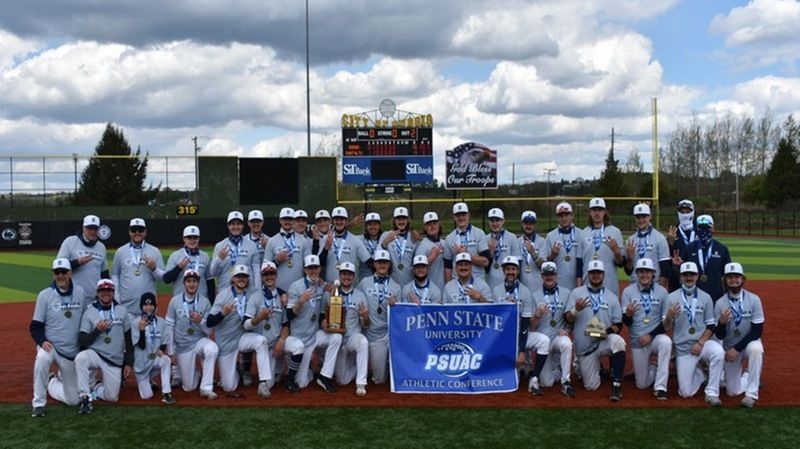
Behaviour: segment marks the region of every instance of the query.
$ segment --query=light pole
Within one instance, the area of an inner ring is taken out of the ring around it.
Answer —
[[[307,120],[307,156],[311,157],[311,138],[310,131],[311,133],[310,120],[310,67],[309,34],[309,4],[308,0],[305,0],[305,26],[306,48],[306,98]]]
[[[199,205],[199,161],[198,156],[199,148],[197,142],[198,137],[196,136],[192,138],[194,145],[194,161],[195,167],[194,172],[195,170],[195,199],[194,203]]]

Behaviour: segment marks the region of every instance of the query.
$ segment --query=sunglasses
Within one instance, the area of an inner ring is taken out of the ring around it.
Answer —
[[[53,270],[54,274],[57,275],[64,275],[68,273],[69,271],[70,270],[62,269],[56,269],[58,270]]]
[[[145,228],[139,227],[134,227],[130,228],[130,230],[131,233],[143,233],[147,230]]]

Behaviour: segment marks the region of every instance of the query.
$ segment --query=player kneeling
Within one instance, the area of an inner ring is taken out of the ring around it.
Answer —
[[[705,401],[710,405],[716,407],[722,406],[719,396],[719,388],[724,358],[724,352],[720,344],[712,338],[716,325],[712,300],[708,294],[697,287],[698,269],[694,262],[686,262],[680,265],[680,288],[670,294],[669,299],[670,304],[664,320],[664,327],[666,331],[672,330],[676,354],[676,365],[679,395],[684,398],[689,398],[695,395],[706,379],[698,364],[701,360],[708,364],[708,378],[705,390]]]
[[[264,261],[261,266],[261,274],[262,282],[260,292],[250,295],[245,316],[244,329],[265,337],[268,348],[270,377],[267,381],[267,388],[271,388],[277,381],[283,370],[283,353],[285,341],[289,331],[288,327],[284,326],[285,316],[284,312],[288,298],[287,293],[277,286],[277,266],[272,261]]]
[[[338,296],[342,297],[342,306],[345,323],[341,348],[337,357],[335,367],[335,379],[338,384],[345,385],[355,380],[356,384],[355,396],[363,397],[367,394],[366,389],[368,370],[369,342],[362,333],[362,327],[369,327],[369,317],[366,296],[354,286],[355,274],[355,265],[349,262],[345,262],[340,265],[339,274]],[[323,314],[327,312],[331,295],[329,291],[324,298]],[[322,323],[328,324],[327,315]],[[328,330],[324,326],[322,330]]]
[[[152,292],[143,293],[140,299],[140,305],[141,315],[133,319],[132,324],[132,340],[134,347],[134,371],[139,392],[141,399],[149,399],[153,397],[151,378],[156,374],[160,374],[162,397],[162,403],[172,406],[176,401],[171,393],[171,359],[165,354],[166,348],[166,324],[164,320],[159,320],[156,315],[157,303],[156,297]]]

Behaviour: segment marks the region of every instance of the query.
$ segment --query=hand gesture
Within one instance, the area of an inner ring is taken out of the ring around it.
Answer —
[[[77,260],[79,265],[83,266],[84,265],[92,261],[93,260],[93,256],[89,254],[82,256],[80,256]]]
[[[576,300],[575,307],[576,311],[581,311],[589,305],[589,299],[585,297]]]
[[[359,306],[358,313],[362,320],[367,320],[369,316],[369,311],[367,307],[363,302]]]
[[[265,320],[269,318],[272,314],[273,309],[271,308],[261,308],[258,312],[255,318],[256,322],[260,322]]]
[[[443,250],[439,245],[434,245],[431,249],[428,254],[429,259],[433,259],[434,260],[442,254]]]
[[[146,319],[143,317],[139,320],[138,328],[140,331],[144,331],[146,329],[147,325],[148,324]]]
[[[259,244],[261,248],[265,248],[267,246],[269,239],[269,237],[265,235],[267,234],[262,234],[260,239]]]
[[[363,212],[358,214],[351,220],[350,225],[355,226],[361,225],[364,221],[365,216]]]
[[[732,315],[731,309],[729,308],[722,311],[719,318],[719,324],[726,324],[730,319]]]
[[[410,233],[413,242],[417,242],[422,240],[422,236],[421,235],[418,231],[414,230]]]
[[[639,343],[643,346],[647,346],[652,341],[652,337],[648,334],[642,335],[644,336],[639,337]]]
[[[452,246],[454,254],[458,254],[463,252],[467,252],[466,249],[466,247],[462,244],[458,243],[454,243]]]
[[[636,243],[634,238],[632,237],[627,240],[626,246],[626,250],[627,256],[629,260],[633,260],[635,252],[636,247]]]
[[[112,321],[110,320],[101,320],[96,323],[96,329],[101,332],[106,332],[104,331],[108,330],[112,323]]]
[[[411,291],[408,296],[409,296],[409,300],[413,303],[418,305],[421,303],[419,298],[416,294],[415,292]]]
[[[672,258],[672,264],[676,266],[680,266],[683,262],[683,261],[680,255],[680,251],[676,249],[676,250],[673,251]]]
[[[535,313],[534,314],[537,319],[541,319],[543,316],[549,312],[549,304],[545,303],[543,303],[538,306]]]
[[[234,303],[230,302],[231,303],[227,303],[222,306],[222,314],[225,316],[230,315],[228,314],[232,313],[235,308],[235,307]]]
[[[383,247],[388,247],[391,242],[397,239],[399,232],[398,230],[394,230],[388,233],[386,238],[383,242]]]
[[[676,302],[670,306],[667,312],[667,318],[673,320],[677,317],[679,313],[681,308],[680,304]]]
[[[562,246],[561,242],[558,242],[554,243],[551,249],[549,258],[554,261],[558,255],[560,251]]]
[[[335,286],[331,283],[326,283],[323,288],[323,291],[331,295],[333,295],[335,292]]]
[[[146,267],[152,271],[156,269],[157,265],[155,260],[147,256],[143,256],[144,265],[148,266]]]
[[[326,239],[325,244],[325,249],[330,250],[331,246],[332,247],[334,239],[334,232],[329,232]]]
[[[218,257],[220,260],[224,260],[228,258],[229,252],[230,252],[229,247],[225,246],[220,251],[218,255]]]
[[[312,225],[312,228],[311,226],[313,240],[319,240],[321,236],[321,235],[318,228],[317,229],[316,225]]]
[[[188,265],[191,262],[189,258],[185,257],[179,261],[177,265],[179,266],[181,270],[185,269]]]
[[[467,287],[465,291],[470,298],[476,301],[478,301],[479,300],[481,296],[481,292],[479,290],[472,287]]]
[[[202,321],[202,315],[196,311],[192,311],[189,316],[190,320],[196,324],[200,324]]]
[[[488,245],[489,252],[492,254],[494,254],[496,250],[497,245],[497,241],[493,235],[489,240]]]
[[[390,306],[394,306],[396,303],[396,299],[395,295],[390,295],[387,299],[387,304]]]
[[[275,261],[278,263],[282,263],[288,260],[289,258],[289,250],[285,248],[281,250],[280,250],[275,257]]]
[[[604,242],[615,255],[619,254],[620,248],[618,242],[614,239],[609,236],[610,237],[606,237],[605,242]]]
[[[525,236],[524,243],[527,252],[531,254],[533,257],[537,257],[536,251],[534,246],[530,240],[526,237]]]
[[[667,236],[668,242],[671,247],[677,239],[677,227],[673,225],[670,225],[669,228]]]
[[[627,305],[625,313],[627,316],[632,317],[635,313],[638,310],[639,306],[637,302],[632,302]]]
[[[303,292],[299,298],[299,302],[305,303],[309,301],[315,293],[315,288],[311,288],[307,289]]]

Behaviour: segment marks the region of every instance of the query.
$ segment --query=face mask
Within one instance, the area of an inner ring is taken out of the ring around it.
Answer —
[[[678,212],[680,227],[685,230],[690,230],[693,226],[694,216],[694,212],[684,213]]]
[[[699,227],[697,231],[698,241],[699,239],[704,247],[708,247],[712,239],[713,235],[713,231],[709,228],[703,227]]]

